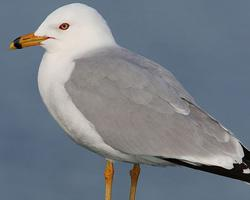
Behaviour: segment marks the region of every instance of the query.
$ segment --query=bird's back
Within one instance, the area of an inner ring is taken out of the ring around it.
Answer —
[[[76,65],[65,87],[75,105],[90,122],[94,124],[97,131],[105,142],[113,148],[125,153],[138,156],[138,155],[180,159],[190,162],[222,166],[226,168],[232,168],[234,163],[239,163],[242,161],[243,151],[241,146],[237,139],[232,136],[228,131],[215,120],[197,106],[193,99],[189,94],[174,77],[173,75],[164,68],[156,63],[122,48],[113,47],[103,49],[94,53],[87,55],[76,61]]]

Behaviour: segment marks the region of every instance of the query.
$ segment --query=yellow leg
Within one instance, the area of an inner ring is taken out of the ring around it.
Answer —
[[[107,159],[105,171],[104,173],[105,181],[105,200],[111,200],[112,192],[112,184],[113,180],[114,172],[113,162],[108,160]]]
[[[136,192],[137,184],[140,172],[140,165],[138,164],[134,164],[133,168],[134,169],[130,170],[131,182],[130,191],[130,195],[129,199],[131,200],[135,200]]]

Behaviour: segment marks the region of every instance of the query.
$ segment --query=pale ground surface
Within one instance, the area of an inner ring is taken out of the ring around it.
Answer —
[[[176,76],[196,99],[199,104],[232,131],[250,148],[250,118],[248,105],[250,97],[250,21],[250,3],[246,1],[225,1],[221,3],[215,0],[211,1],[170,1],[160,0],[155,3],[149,0],[127,1],[96,1],[82,1],[95,7],[105,16],[119,44],[150,58],[165,66],[176,75]],[[38,67],[43,50],[38,48],[27,49],[22,51],[11,52],[7,50],[9,42],[18,35],[34,31],[47,15],[56,8],[74,1],[11,1],[0,2],[1,39],[0,56],[0,89],[1,93],[0,104],[1,133],[0,138],[0,199],[19,200],[33,199],[40,200],[71,199],[75,200],[86,199],[103,199],[103,171],[104,163],[103,159],[77,146],[66,137],[63,132],[49,115],[41,101],[37,90],[36,77]],[[249,186],[236,181],[183,168],[161,168],[143,167],[142,175],[138,191],[138,199],[166,199],[167,194],[171,200],[186,198],[191,199],[200,199],[204,200],[226,198],[230,200],[238,198],[245,200],[249,199],[250,190]],[[128,165],[117,164],[114,191],[114,199],[127,199],[128,193]]]

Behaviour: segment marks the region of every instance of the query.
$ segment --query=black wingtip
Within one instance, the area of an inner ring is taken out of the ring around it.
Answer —
[[[211,173],[239,180],[250,183],[250,174],[245,172],[247,171],[245,170],[250,170],[250,159],[248,159],[250,156],[250,152],[245,148],[246,152],[247,151],[245,155],[246,155],[243,159],[243,163],[239,164],[234,164],[234,168],[229,170],[222,167],[216,166],[211,166],[200,164],[198,165],[189,163],[182,160],[170,158],[166,158],[160,157],[162,159],[166,161],[170,162],[174,164],[183,166],[194,169]]]
[[[245,162],[249,163],[250,166],[250,152],[246,147],[241,144],[241,145],[243,149],[244,155],[243,159]]]

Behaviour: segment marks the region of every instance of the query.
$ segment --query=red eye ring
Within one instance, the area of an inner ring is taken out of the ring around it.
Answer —
[[[67,23],[62,23],[59,27],[59,29],[64,30],[66,30],[71,26]]]

